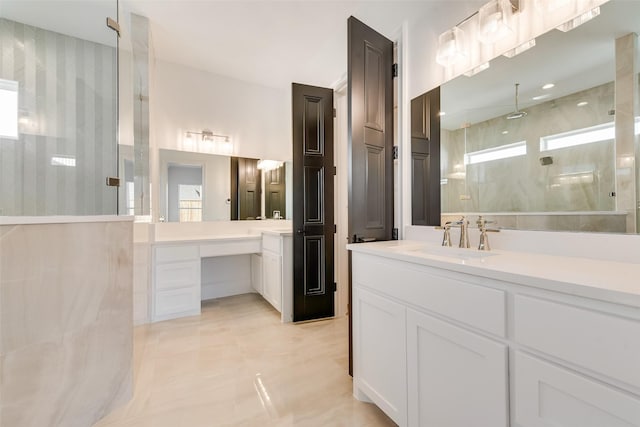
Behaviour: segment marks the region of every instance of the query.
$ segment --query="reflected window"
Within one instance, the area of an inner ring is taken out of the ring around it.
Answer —
[[[0,138],[18,139],[18,82],[10,80],[0,79]]]
[[[615,139],[615,123],[611,122],[595,126],[580,129],[558,134],[547,136],[540,138],[540,151],[547,151],[606,141],[611,141]],[[636,117],[635,122],[635,135],[640,134],[640,117]]]
[[[505,145],[498,147],[472,152],[465,154],[465,164],[468,165],[486,162],[496,160],[526,155],[527,153],[526,141],[521,141],[516,143]]]
[[[198,222],[202,221],[202,185],[189,185],[179,184],[179,222]]]

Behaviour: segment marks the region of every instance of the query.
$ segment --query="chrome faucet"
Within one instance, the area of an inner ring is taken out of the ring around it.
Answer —
[[[486,225],[495,221],[488,221],[481,216],[479,216],[476,222],[479,230],[480,230],[480,238],[479,243],[478,250],[485,251],[491,251],[487,231],[500,231],[498,230],[487,230]]]
[[[444,234],[442,244],[442,246],[446,246],[450,247],[452,246],[451,241],[450,231],[451,225],[452,223],[449,221],[444,224],[443,230],[444,228]]]
[[[460,233],[459,248],[470,248],[469,238],[468,233],[468,229],[469,221],[463,216],[460,221],[456,222],[455,224],[460,226]]]

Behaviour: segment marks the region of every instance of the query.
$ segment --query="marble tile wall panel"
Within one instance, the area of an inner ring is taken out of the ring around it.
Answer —
[[[0,17],[0,78],[19,82],[19,140],[0,138],[0,215],[12,216],[116,214],[116,188],[104,186],[106,176],[117,176],[116,79],[116,52],[115,48],[49,31]],[[67,157],[75,159],[75,167],[52,165],[52,157]]]
[[[132,261],[133,257],[132,222],[115,222],[0,226],[0,393],[0,425],[15,427],[67,426],[89,426],[131,397],[132,381]]]
[[[628,212],[627,221],[627,231],[637,233],[636,215],[637,211],[636,186],[635,145],[635,117],[640,113],[636,110],[638,86],[635,55],[637,54],[637,34],[630,33],[615,40],[616,63],[616,86],[615,90],[616,104],[616,113],[615,117],[616,127],[616,192],[617,210]]]

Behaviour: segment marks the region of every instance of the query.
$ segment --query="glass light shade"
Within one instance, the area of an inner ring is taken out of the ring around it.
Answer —
[[[520,45],[515,48],[508,51],[502,55],[508,58],[512,58],[517,55],[530,49],[536,45],[536,39],[532,39]]]
[[[467,56],[465,35],[463,30],[457,27],[453,27],[452,29],[446,31],[439,36],[439,41],[436,62],[444,67],[448,67],[458,62]]]
[[[575,2],[575,0],[534,0],[535,7],[541,12],[550,13],[555,11],[570,4]]]
[[[479,28],[478,39],[485,44],[492,44],[513,33],[512,24],[513,9],[510,0],[493,0],[480,8],[478,13],[479,17]]]
[[[557,27],[558,30],[565,32],[567,32],[587,22],[600,15],[600,7],[597,7],[591,10],[590,10],[571,20]]]

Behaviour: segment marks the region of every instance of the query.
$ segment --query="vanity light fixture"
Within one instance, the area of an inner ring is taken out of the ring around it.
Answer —
[[[554,12],[559,9],[568,5],[574,1],[572,0],[534,0],[535,5],[537,9],[541,12],[546,13],[550,13]]]
[[[463,30],[456,26],[440,34],[438,44],[438,48],[436,58],[436,62],[444,67],[448,67],[458,62],[466,57],[468,53],[466,47],[465,34]]]
[[[283,165],[283,161],[269,160],[259,160],[257,163],[257,168],[264,171],[269,171],[277,169]]]
[[[464,72],[464,76],[471,77],[489,68],[490,68],[490,64],[491,63],[487,62],[485,63],[480,65],[465,73]]]
[[[225,135],[219,135],[215,134],[211,131],[207,130],[202,130],[201,132],[197,132],[189,131],[186,132],[186,139],[193,139],[197,135],[201,136],[202,141],[211,141],[222,140],[225,142],[229,142],[229,136]]]
[[[566,22],[560,26],[556,27],[559,31],[567,32],[587,22],[600,15],[600,8],[599,6],[586,12],[571,20]]]
[[[513,57],[530,49],[536,45],[536,41],[535,38],[534,38],[518,46],[517,47],[506,52],[502,55],[508,58],[513,58]]]
[[[513,12],[515,7],[510,0],[492,0],[481,7],[478,12],[479,18],[479,28],[478,39],[485,44],[492,44],[504,38],[513,33]]]

